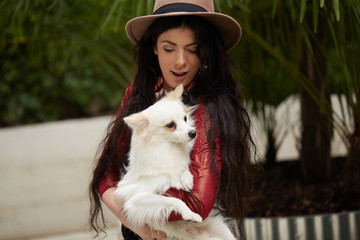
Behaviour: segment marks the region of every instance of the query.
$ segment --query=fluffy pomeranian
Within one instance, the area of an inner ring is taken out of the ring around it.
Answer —
[[[226,225],[222,217],[214,209],[204,221],[200,215],[191,211],[184,202],[179,199],[162,195],[170,188],[182,189],[189,192],[193,187],[193,177],[189,169],[191,152],[197,132],[194,127],[194,121],[191,116],[197,106],[189,107],[180,100],[183,93],[183,86],[179,85],[176,89],[165,96],[147,109],[124,118],[125,123],[132,129],[132,134],[127,171],[119,183],[114,195],[115,202],[120,203],[122,198],[124,202],[123,209],[129,222],[135,227],[147,224],[153,229],[164,231],[169,239],[189,240],[212,239],[235,239]],[[170,222],[166,220],[172,212],[179,213],[184,220]]]

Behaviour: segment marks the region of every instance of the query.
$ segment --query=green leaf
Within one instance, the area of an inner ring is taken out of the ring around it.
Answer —
[[[272,17],[273,19],[275,16],[276,12],[279,1],[280,0],[274,0],[273,2]]]
[[[317,30],[318,24],[319,8],[319,5],[318,0],[313,0],[313,23],[314,31],[316,34]]]
[[[320,7],[323,8],[325,3],[325,0],[320,0]]]
[[[124,11],[123,8],[124,10],[124,5],[126,4],[122,3],[121,3],[118,9],[117,13],[115,17],[114,32],[117,32],[118,28],[118,27],[120,24],[120,20],[122,17],[122,15]]]
[[[339,4],[339,0],[333,0],[333,5],[337,21],[340,21],[340,13]]]
[[[104,29],[106,27],[114,13],[116,9],[121,1],[122,0],[115,0],[112,5],[110,10],[106,18],[101,27],[101,29]]]
[[[154,2],[154,0],[147,0],[146,3],[146,12],[148,15],[152,14],[153,10]]]
[[[137,0],[139,1],[135,1],[137,2],[136,9],[136,14],[134,15],[138,16],[142,16],[143,14],[144,8],[145,10],[145,5],[143,4],[145,4],[144,0]]]
[[[304,22],[303,21],[304,16],[306,11],[307,0],[301,0],[301,4],[300,15],[300,23]]]
[[[231,9],[233,6],[232,1],[231,0],[227,0],[228,5]]]
[[[292,0],[288,0],[288,7],[290,12],[291,18],[292,21],[296,21],[296,12],[297,10],[295,6],[294,7],[294,2]]]

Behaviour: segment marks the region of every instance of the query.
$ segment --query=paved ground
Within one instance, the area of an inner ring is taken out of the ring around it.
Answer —
[[[91,233],[83,232],[78,232],[74,233],[70,233],[66,234],[54,235],[46,237],[33,238],[27,239],[30,240],[91,240],[93,235]],[[119,240],[122,238],[118,236],[120,235],[120,233],[117,228],[112,228],[107,231],[108,236],[102,239],[105,240]]]

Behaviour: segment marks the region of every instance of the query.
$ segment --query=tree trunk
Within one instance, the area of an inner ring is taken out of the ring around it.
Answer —
[[[360,86],[359,84],[356,94],[358,95],[356,104],[353,108],[354,130],[349,140],[350,144],[350,148],[345,168],[345,187],[347,190],[360,192],[360,101]]]
[[[276,163],[276,158],[278,149],[276,145],[276,138],[275,133],[273,128],[271,128],[267,130],[267,145],[265,157],[266,159],[266,165],[267,167],[271,167],[275,165]]]
[[[301,113],[302,131],[301,142],[300,159],[302,167],[302,171],[303,177],[306,182],[311,183],[326,181],[331,178],[331,165],[330,161],[331,143],[331,121],[319,106],[313,99],[305,89],[301,89],[300,93]],[[326,79],[326,63],[325,56],[313,42],[313,49],[315,57],[315,63],[306,49],[304,45],[304,52],[300,67],[303,74],[306,75],[311,82],[319,92],[321,96],[318,96],[320,103],[330,103],[330,95],[329,84],[322,79]],[[321,36],[319,32],[317,37]],[[323,41],[318,42],[323,43]]]

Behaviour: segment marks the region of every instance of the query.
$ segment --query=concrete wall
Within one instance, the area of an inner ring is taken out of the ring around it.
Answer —
[[[83,231],[87,229],[88,206],[88,185],[91,166],[99,143],[103,136],[107,125],[110,120],[109,116],[92,119],[65,121],[20,127],[0,129],[0,239],[27,239],[31,237],[35,237],[75,231]]]

